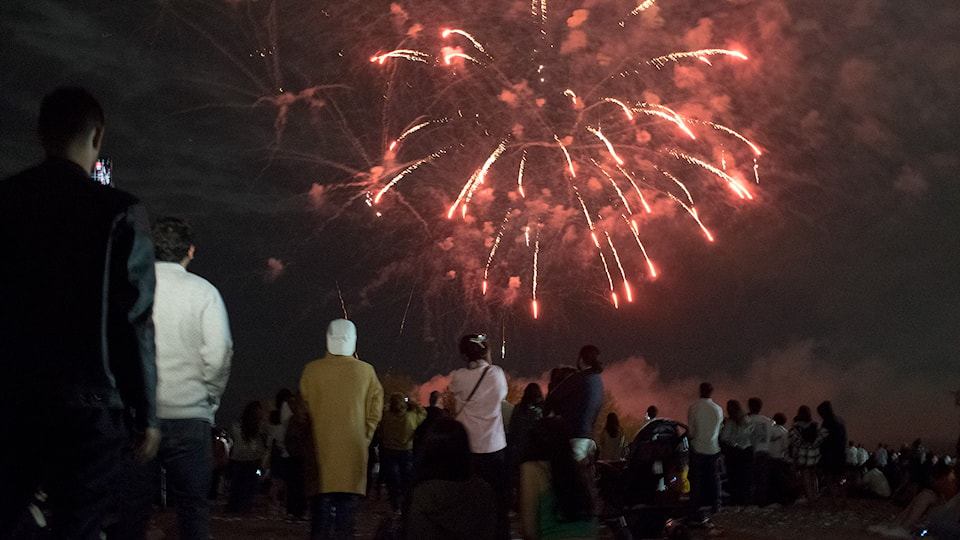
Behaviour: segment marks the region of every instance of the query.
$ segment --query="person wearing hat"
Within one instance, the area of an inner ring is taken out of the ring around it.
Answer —
[[[310,420],[315,460],[305,459],[306,493],[311,496],[311,539],[352,538],[360,496],[366,493],[368,448],[382,415],[383,403],[383,389],[372,366],[356,358],[357,331],[353,322],[343,319],[336,319],[329,324],[326,336],[327,353],[324,357],[306,364],[300,380],[300,392],[304,409]]]
[[[508,388],[503,369],[492,364],[485,334],[468,334],[461,338],[459,348],[466,366],[451,373],[449,390],[454,395],[456,402],[454,418],[463,424],[468,433],[474,468],[478,475],[490,484],[496,496],[497,504],[497,538],[509,538],[509,496],[506,461],[506,438],[502,415],[501,403],[507,394]]]

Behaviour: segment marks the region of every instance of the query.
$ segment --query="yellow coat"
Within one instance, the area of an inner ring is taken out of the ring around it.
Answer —
[[[307,364],[300,379],[300,392],[311,421],[315,460],[307,460],[306,495],[336,492],[366,494],[368,447],[383,413],[383,389],[372,366],[351,356],[328,355]]]

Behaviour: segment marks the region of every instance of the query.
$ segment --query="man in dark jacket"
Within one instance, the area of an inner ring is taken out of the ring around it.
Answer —
[[[52,531],[55,538],[99,539],[103,512],[120,455],[134,434],[134,454],[146,460],[155,454],[160,435],[156,427],[156,373],[152,311],[155,277],[149,225],[144,208],[128,193],[94,182],[89,176],[101,148],[104,129],[103,111],[95,98],[82,88],[59,88],[43,99],[37,128],[47,159],[37,166],[0,182],[0,242],[6,254],[0,258],[0,428],[6,440],[0,447],[0,539],[20,537],[30,501],[37,489],[45,489],[53,515]]]

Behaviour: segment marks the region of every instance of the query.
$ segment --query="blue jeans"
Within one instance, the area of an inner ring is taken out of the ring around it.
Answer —
[[[409,494],[413,463],[413,456],[412,451],[394,450],[384,448],[381,452],[381,476],[386,480],[392,511],[400,511],[404,500]]]
[[[116,538],[127,539],[137,539],[144,538],[152,504],[160,488],[160,468],[164,468],[169,502],[177,509],[181,540],[208,540],[210,536],[210,511],[207,497],[212,474],[212,440],[210,423],[202,419],[159,419],[162,438],[156,459],[147,464],[128,463],[122,502],[121,520],[117,527]]]
[[[361,495],[350,493],[325,493],[314,496],[311,501],[311,540],[341,540],[353,538],[357,512]]]

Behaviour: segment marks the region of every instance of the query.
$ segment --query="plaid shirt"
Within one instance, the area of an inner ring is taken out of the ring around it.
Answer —
[[[799,467],[811,467],[815,466],[819,463],[821,454],[820,447],[827,434],[827,430],[821,427],[817,432],[816,438],[813,442],[804,440],[802,432],[810,424],[804,423],[796,423],[791,428],[789,433],[790,445],[789,458]]]

